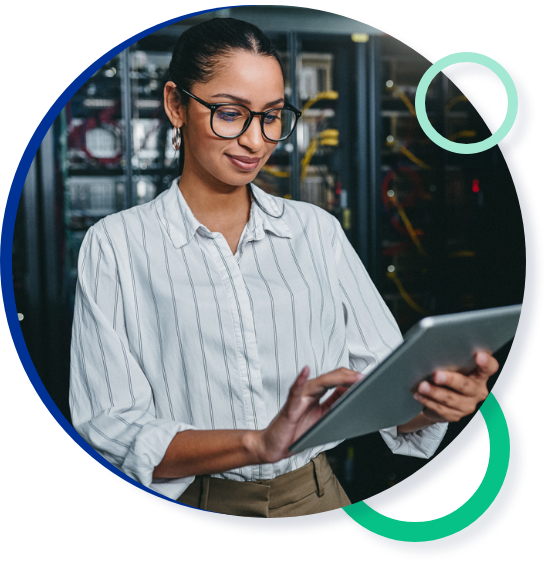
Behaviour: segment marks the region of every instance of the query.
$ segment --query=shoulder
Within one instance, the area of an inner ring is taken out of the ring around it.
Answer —
[[[147,231],[148,234],[154,234],[154,228],[159,226],[159,208],[161,201],[168,190],[166,190],[150,202],[132,207],[106,216],[99,220],[89,228],[85,238],[97,240],[103,245],[108,245],[114,252],[121,244],[126,243],[130,240],[134,241]]]
[[[335,217],[320,207],[309,202],[292,200],[270,194],[261,189],[257,185],[251,184],[255,197],[263,207],[267,208],[270,212],[277,215],[283,213],[282,219],[293,221],[298,218],[305,222],[318,222],[322,223],[324,227],[333,226],[333,222],[336,221]]]
[[[336,231],[340,225],[337,219],[331,214],[317,205],[302,201],[292,201],[281,199],[285,201],[288,209],[285,219],[288,222],[293,233],[307,231],[317,233],[320,237],[332,239]]]

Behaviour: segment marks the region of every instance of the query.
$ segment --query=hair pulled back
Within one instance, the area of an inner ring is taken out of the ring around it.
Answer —
[[[212,78],[223,58],[229,56],[234,50],[243,50],[259,55],[275,58],[283,72],[281,61],[270,39],[257,27],[247,22],[232,18],[215,18],[193,26],[182,33],[175,46],[166,79],[191,92],[192,86],[197,83],[206,83]],[[265,213],[275,218],[280,218],[285,213],[285,205],[278,216],[272,215],[257,201],[249,183],[247,187],[250,196]],[[185,150],[182,138],[178,163],[179,171],[183,172]],[[189,98],[182,93],[176,90],[182,104],[186,104]]]
[[[167,81],[172,81],[189,92],[195,83],[207,83],[213,76],[221,60],[235,50],[242,50],[265,56],[274,57],[281,67],[281,61],[270,39],[257,27],[247,22],[232,18],[213,18],[190,28],[183,32],[175,46],[167,75]],[[183,170],[185,150],[182,142],[179,155],[179,171]],[[182,104],[187,103],[188,97],[176,90]]]

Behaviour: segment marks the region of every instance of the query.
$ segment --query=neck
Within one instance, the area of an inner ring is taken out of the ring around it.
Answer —
[[[226,229],[239,225],[243,226],[248,222],[251,203],[247,185],[235,186],[230,186],[222,183],[217,180],[206,180],[195,175],[184,167],[179,184],[179,188],[184,198],[197,220],[213,232],[222,232]]]

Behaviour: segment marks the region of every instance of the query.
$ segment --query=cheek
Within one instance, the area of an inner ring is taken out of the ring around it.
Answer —
[[[276,143],[267,143],[267,151],[266,162],[274,151],[277,145]]]
[[[199,125],[195,124],[189,124],[186,133],[186,141],[185,153],[186,159],[192,159],[202,164],[207,164],[212,163],[216,155],[221,155],[224,147],[224,141],[213,136],[210,131],[210,127],[207,123],[208,131],[204,124]]]

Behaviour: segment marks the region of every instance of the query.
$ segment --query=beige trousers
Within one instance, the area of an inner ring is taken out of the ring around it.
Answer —
[[[197,476],[193,482],[177,501],[196,508],[230,515],[269,518],[298,516],[318,513],[335,509],[351,504],[330,466],[323,452],[305,466],[270,480],[242,482],[215,478],[205,475]]]

